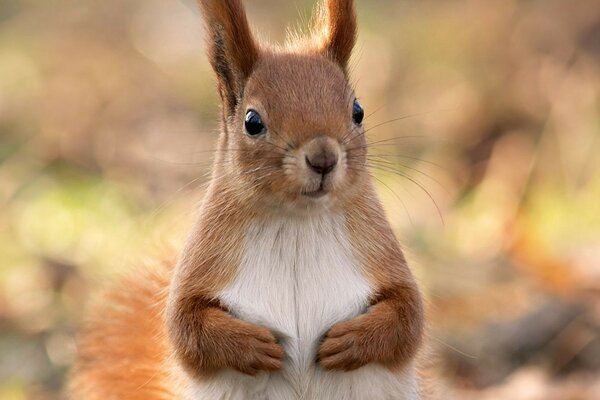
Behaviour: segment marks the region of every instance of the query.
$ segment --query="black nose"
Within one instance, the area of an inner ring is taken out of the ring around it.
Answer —
[[[330,152],[322,152],[310,157],[306,155],[306,162],[309,167],[318,174],[325,175],[331,172],[335,169],[338,160],[336,155]]]

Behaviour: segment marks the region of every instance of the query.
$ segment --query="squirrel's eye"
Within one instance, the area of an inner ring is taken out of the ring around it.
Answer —
[[[361,105],[357,99],[354,100],[353,109],[353,122],[359,125],[361,124],[364,118],[364,111]]]
[[[245,128],[248,135],[253,136],[257,136],[265,131],[265,127],[263,123],[260,115],[254,110],[248,110],[246,114],[245,121]]]

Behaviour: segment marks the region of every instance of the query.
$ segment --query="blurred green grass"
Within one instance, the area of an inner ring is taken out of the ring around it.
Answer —
[[[459,398],[501,399],[534,392],[526,399],[598,398],[599,336],[600,244],[600,7],[597,2],[533,1],[390,1],[358,1],[362,29],[352,70],[358,93],[366,108],[371,150],[385,166],[373,169],[388,213],[429,299],[432,343],[451,392]],[[0,399],[60,399],[63,379],[75,352],[74,336],[88,298],[108,279],[127,271],[171,242],[176,249],[184,238],[209,171],[219,113],[212,75],[204,57],[201,23],[193,1],[130,0],[41,2],[36,0],[4,0],[0,5]],[[247,0],[251,20],[263,36],[282,41],[286,24],[296,24],[298,10],[307,18],[312,1]],[[565,318],[556,320],[536,338],[527,325],[545,326],[548,306]]]

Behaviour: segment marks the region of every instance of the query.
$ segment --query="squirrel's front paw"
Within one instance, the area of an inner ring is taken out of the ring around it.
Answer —
[[[372,362],[379,361],[385,361],[385,353],[390,348],[391,342],[389,335],[390,332],[381,331],[377,331],[367,315],[363,315],[354,319],[336,324],[327,334],[320,346],[318,354],[319,362],[323,368],[331,370],[338,370],[349,371],[357,369]]]
[[[319,362],[324,369],[350,371],[361,367],[372,361],[368,356],[365,330],[360,327],[361,324],[354,320],[338,323],[329,331],[320,346],[318,354]]]
[[[233,357],[232,364],[233,368],[245,374],[254,376],[262,371],[274,372],[282,368],[282,361],[284,354],[282,347],[278,344],[274,335],[267,329],[257,326],[249,324],[245,324],[245,329],[241,330],[235,340],[237,348],[230,350],[237,355]]]

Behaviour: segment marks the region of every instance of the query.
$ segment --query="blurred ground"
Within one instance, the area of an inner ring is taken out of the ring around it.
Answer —
[[[448,382],[448,394],[460,399],[600,399],[600,30],[600,5],[597,1],[517,0],[459,1],[359,0],[361,35],[352,73],[366,113],[372,152],[381,160],[373,165],[391,221],[428,296],[434,363],[440,366]],[[217,102],[212,76],[203,54],[202,28],[192,0],[65,0],[61,1],[3,0],[0,4],[0,399],[60,399],[61,385],[75,352],[73,337],[88,297],[105,281],[159,250],[164,242],[181,243],[206,180],[216,136]],[[306,18],[312,1],[247,0],[252,22],[266,38],[282,39],[286,22],[296,23],[299,9]]]

